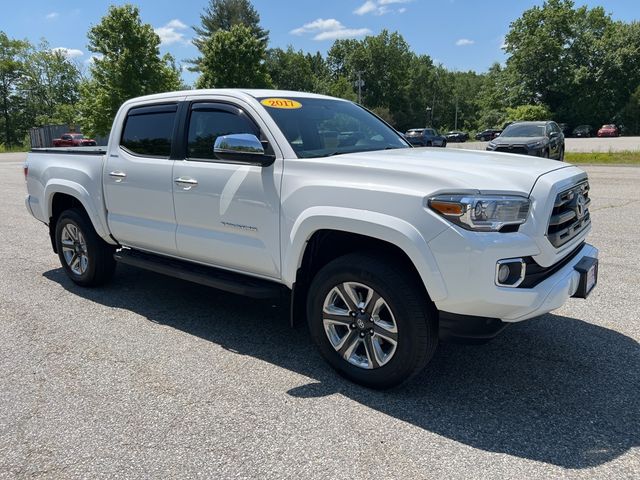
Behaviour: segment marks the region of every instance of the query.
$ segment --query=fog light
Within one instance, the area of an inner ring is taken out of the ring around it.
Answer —
[[[503,264],[499,266],[498,275],[498,283],[503,284],[505,283],[508,278],[510,274],[510,269],[508,265],[507,264]]]
[[[513,287],[517,287],[524,280],[526,272],[526,264],[522,258],[511,259],[499,260],[496,265],[495,283],[500,286]]]

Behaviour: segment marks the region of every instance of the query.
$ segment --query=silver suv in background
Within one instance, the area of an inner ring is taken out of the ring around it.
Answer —
[[[565,145],[564,136],[561,129],[556,122],[550,121],[523,121],[513,123],[504,129],[504,131],[487,145],[486,150],[492,151],[536,156],[540,157],[556,159],[562,161],[564,160]]]

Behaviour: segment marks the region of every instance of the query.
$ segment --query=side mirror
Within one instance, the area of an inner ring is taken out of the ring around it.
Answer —
[[[550,133],[549,138],[554,139],[552,138],[557,138],[559,135],[559,133],[554,131]]]
[[[271,165],[276,160],[274,156],[265,154],[264,147],[258,138],[252,134],[232,134],[228,135],[220,136],[215,140],[213,151],[217,159],[228,161],[242,163],[257,164],[263,166]]]

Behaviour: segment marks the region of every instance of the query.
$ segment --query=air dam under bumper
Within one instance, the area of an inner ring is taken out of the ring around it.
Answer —
[[[531,288],[513,288],[496,286],[494,281],[495,263],[500,258],[491,258],[490,250],[483,252],[469,252],[460,259],[467,265],[458,265],[454,270],[456,279],[442,267],[447,264],[434,252],[447,286],[448,297],[436,303],[438,310],[447,314],[496,319],[506,322],[516,322],[542,315],[560,307],[577,292],[580,281],[580,273],[574,268],[584,257],[598,258],[598,250],[591,245],[585,243],[576,255],[566,264],[543,281]],[[511,259],[519,255],[506,255]],[[450,256],[446,260],[452,260]]]

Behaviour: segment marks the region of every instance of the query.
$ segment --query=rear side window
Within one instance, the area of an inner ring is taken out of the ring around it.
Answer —
[[[217,160],[213,151],[215,140],[220,136],[232,134],[252,134],[259,137],[259,130],[252,120],[246,116],[242,110],[234,106],[223,104],[195,104],[192,108],[189,123],[187,144],[188,148],[187,158]]]
[[[131,109],[128,113],[123,130],[120,145],[132,153],[137,155],[169,158],[171,151],[171,144],[177,108],[176,104],[135,108]]]

